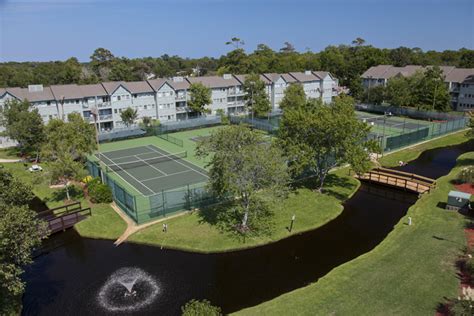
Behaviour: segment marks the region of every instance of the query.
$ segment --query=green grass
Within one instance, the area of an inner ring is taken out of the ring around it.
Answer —
[[[328,180],[325,193],[320,194],[304,187],[299,188],[291,194],[282,202],[271,205],[274,212],[274,228],[270,235],[246,238],[245,242],[231,233],[225,232],[203,220],[199,213],[195,212],[171,219],[167,221],[169,228],[168,233],[163,233],[161,225],[154,225],[132,235],[129,241],[163,246],[171,248],[190,250],[200,252],[220,252],[258,246],[279,240],[295,234],[314,229],[323,225],[338,216],[342,211],[341,201],[347,199],[355,192],[359,185],[358,181],[348,175],[348,169],[341,169],[331,174]],[[287,228],[293,214],[297,215],[292,233],[288,232]]]
[[[408,213],[396,226],[386,239],[372,251],[336,268],[316,283],[283,295],[275,299],[237,313],[243,315],[283,315],[287,314],[304,315],[433,315],[439,303],[445,303],[445,297],[452,298],[457,297],[459,284],[455,262],[466,245],[463,229],[468,220],[459,213],[445,210],[439,207],[438,203],[446,201],[447,194],[452,188],[450,181],[455,178],[462,165],[472,164],[474,153],[470,152],[459,158],[457,167],[448,175],[439,179],[437,188],[423,197],[409,209]],[[413,225],[409,227],[405,224],[409,215],[413,218]]]
[[[408,162],[417,158],[421,155],[422,152],[430,149],[442,147],[459,144],[468,140],[468,138],[466,135],[466,131],[459,131],[459,132],[452,134],[447,135],[412,147],[406,148],[402,150],[387,154],[380,160],[381,164],[387,167],[399,166],[398,165],[400,161]]]
[[[15,147],[9,147],[11,148],[0,149],[0,159],[16,159],[20,158],[18,156],[19,153],[17,148]]]
[[[114,210],[107,204],[92,204],[92,216],[76,225],[76,230],[84,237],[94,238],[115,239],[122,234],[126,228],[126,224]],[[25,164],[21,163],[4,163],[4,168],[12,173],[13,176],[32,186],[34,194],[46,203],[49,208],[53,208],[59,206],[64,205],[65,194],[64,189],[54,189],[49,187],[50,180],[48,164],[42,162],[43,172],[32,173],[26,170],[32,163]],[[76,201],[80,201],[83,207],[88,207],[89,204],[84,197],[80,188],[75,189],[71,187],[72,198]]]

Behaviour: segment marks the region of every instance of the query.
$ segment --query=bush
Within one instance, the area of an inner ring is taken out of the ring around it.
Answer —
[[[197,301],[199,300],[191,300],[183,307],[181,308],[183,316],[218,316],[222,315],[221,308],[211,305],[211,303],[207,300]]]
[[[465,265],[466,269],[466,271],[470,276],[474,278],[474,258],[468,258]]]
[[[462,169],[458,177],[458,180],[462,183],[474,183],[474,167],[470,166]]]
[[[93,203],[111,203],[112,201],[112,193],[109,187],[105,184],[101,183],[100,179],[98,178],[94,178],[94,179],[90,181],[87,185],[87,187],[90,199]]]
[[[464,287],[462,291],[462,295],[453,301],[451,306],[450,307],[450,313],[451,315],[460,316],[469,316],[474,315],[474,290],[469,288]]]

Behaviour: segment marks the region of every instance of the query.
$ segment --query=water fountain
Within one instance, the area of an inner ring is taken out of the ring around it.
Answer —
[[[112,312],[119,311],[137,311],[151,304],[155,299],[159,293],[160,289],[155,279],[149,274],[140,268],[132,267],[127,267],[123,268],[120,268],[111,275],[100,289],[97,297],[99,305],[105,309]]]

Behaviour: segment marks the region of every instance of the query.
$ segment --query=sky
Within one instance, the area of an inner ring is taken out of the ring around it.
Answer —
[[[401,46],[418,47],[424,50],[440,50],[465,48],[474,49],[474,0],[243,0],[60,0],[26,0],[20,1],[0,0],[0,62],[11,61],[37,61],[64,60],[70,57],[76,57],[81,61],[87,61],[95,48],[102,47],[111,50],[114,55],[131,58],[152,56],[157,57],[165,54],[191,58],[207,56],[218,57],[232,49],[224,43],[235,36],[245,41],[245,50],[252,52],[258,44],[263,43],[276,50],[280,49],[285,41],[292,43],[298,51],[320,51],[329,45],[348,44],[357,37],[363,37],[369,45],[384,48],[393,48]]]

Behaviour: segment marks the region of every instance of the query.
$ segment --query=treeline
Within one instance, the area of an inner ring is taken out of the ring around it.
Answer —
[[[340,80],[340,84],[347,86],[351,89],[353,95],[359,97],[363,92],[359,76],[370,67],[380,64],[392,64],[396,66],[404,66],[409,64],[422,65],[449,65],[466,68],[474,68],[474,50],[462,49],[439,52],[435,51],[424,51],[419,48],[413,48],[401,47],[393,49],[382,49],[367,45],[363,39],[358,38],[349,45],[328,46],[321,52],[298,52],[291,43],[286,42],[282,48],[276,51],[264,44],[259,44],[253,52],[247,53],[243,48],[245,43],[237,37],[226,43],[234,48],[226,54],[218,58],[206,57],[195,59],[164,55],[157,58],[150,57],[133,59],[117,57],[107,49],[99,48],[92,54],[88,63],[79,63],[76,58],[71,58],[63,62],[42,62],[4,63],[0,64],[0,86],[19,86],[24,87],[36,83],[45,85],[75,83],[91,83],[108,80],[143,80],[153,76],[160,77],[168,77],[176,75],[198,75],[232,73],[236,74],[245,73],[282,72],[312,70],[323,70],[331,72]]]
[[[394,106],[413,107],[424,110],[449,111],[451,108],[450,95],[447,87],[443,79],[443,73],[439,67],[435,66],[423,72],[420,71],[409,77],[397,76],[389,79],[386,86],[379,85],[366,89],[362,96],[362,101],[371,104],[378,104],[387,103]]]

